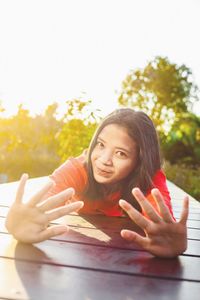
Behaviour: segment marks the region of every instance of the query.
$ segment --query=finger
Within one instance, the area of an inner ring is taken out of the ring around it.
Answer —
[[[158,214],[153,207],[145,197],[142,192],[141,192],[139,188],[134,188],[132,191],[132,193],[142,208],[151,220],[156,223],[160,222],[161,220],[160,216]]]
[[[29,206],[34,207],[37,203],[41,201],[44,196],[50,189],[54,184],[54,182],[50,180],[50,181],[45,184],[41,189],[32,196],[28,203]]]
[[[127,212],[127,213],[132,220],[140,227],[144,230],[146,230],[150,222],[150,221],[146,219],[146,218],[142,216],[140,212],[139,212],[134,208],[126,201],[124,200],[120,200],[119,203],[120,207]]]
[[[28,174],[24,173],[21,177],[20,180],[19,185],[17,190],[15,199],[15,203],[21,203],[23,198],[24,191],[26,182],[28,178]]]
[[[72,213],[70,212],[75,212],[79,210],[83,207],[84,203],[82,201],[79,201],[66,205],[63,206],[53,210],[54,211],[48,212],[45,214],[48,216],[48,220],[49,222],[64,216],[67,214]]]
[[[46,229],[38,234],[37,241],[37,242],[41,242],[48,239],[58,235],[60,235],[69,231],[69,228],[67,226],[63,225],[55,225],[51,226]]]
[[[130,230],[121,230],[121,236],[125,239],[129,241],[134,242],[143,248],[144,248],[144,249],[148,247],[149,241],[148,243],[148,238],[146,237],[144,237],[138,234],[137,233]]]
[[[181,215],[179,223],[181,223],[185,225],[187,221],[189,212],[189,198],[187,195],[184,199],[182,213],[181,211]]]
[[[161,217],[162,215],[163,220],[169,223],[174,222],[174,221],[169,210],[169,209],[165,203],[164,199],[162,195],[159,190],[154,188],[155,189],[152,189],[151,193],[153,197],[158,205],[158,207],[160,211]]]
[[[38,204],[38,207],[44,212],[50,210],[51,210],[61,205],[68,200],[74,195],[74,190],[73,188],[69,188],[55,195],[50,197],[41,203]]]

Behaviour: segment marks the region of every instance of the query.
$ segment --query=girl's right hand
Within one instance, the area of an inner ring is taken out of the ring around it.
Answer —
[[[74,192],[73,188],[67,189],[55,195],[50,197],[43,201],[43,197],[53,185],[53,181],[48,183],[40,190],[34,195],[31,198],[27,203],[23,203],[22,200],[24,192],[25,185],[28,178],[28,174],[23,174],[20,180],[19,186],[16,194],[16,198],[9,211],[7,216],[5,225],[9,233],[10,233],[19,241],[27,243],[35,243],[43,241],[57,235],[59,235],[67,231],[68,231],[68,227],[64,225],[55,225],[48,227],[49,223],[54,220],[67,214],[72,212],[77,211],[83,207],[84,203],[81,201],[74,202],[66,205],[60,206],[72,198]]]

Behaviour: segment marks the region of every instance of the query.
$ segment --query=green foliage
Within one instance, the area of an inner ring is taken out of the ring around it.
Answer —
[[[31,178],[50,174],[56,168],[67,158],[81,154],[84,149],[88,148],[92,136],[100,119],[97,114],[97,111],[93,112],[90,105],[92,101],[82,101],[78,99],[66,101],[66,113],[61,121],[56,118],[56,114],[58,105],[56,103],[49,105],[43,115],[30,116],[29,110],[24,109],[20,104],[17,114],[10,118],[0,118],[0,174],[6,174],[9,181],[18,180],[23,172],[27,172]]]
[[[70,157],[80,155],[83,151],[84,149],[88,148],[91,139],[95,129],[96,129],[96,124],[84,124],[83,120],[77,119],[72,119],[65,123],[61,131],[58,136],[59,150],[58,152],[62,160],[63,161]]]
[[[200,201],[200,186],[199,181],[200,167],[196,168],[189,167],[188,165],[182,164],[175,164],[173,165],[168,162],[166,162],[164,166],[164,169],[166,173],[167,178],[175,184],[181,188],[196,199]]]
[[[195,166],[200,165],[200,117],[197,116],[191,113],[184,113],[180,118],[176,118],[168,135],[161,135],[161,143],[163,152],[166,159],[173,163],[179,163],[181,162],[186,164]]]
[[[167,58],[157,57],[151,61],[142,69],[137,69],[130,72],[122,83],[122,90],[118,100],[121,105],[130,106],[143,110],[151,117],[155,124],[161,140],[161,145],[165,158],[173,163],[181,161],[188,164],[200,164],[200,118],[190,112],[193,103],[198,100],[198,94],[199,90],[192,80],[192,73],[190,69],[184,65],[179,66],[170,62]]]
[[[60,156],[62,161],[66,160],[69,157],[80,155],[83,151],[83,150],[88,148],[91,139],[96,128],[100,118],[97,115],[97,113],[92,111],[90,105],[91,101],[86,102],[79,99],[75,99],[73,100],[67,101],[67,111],[64,117],[64,124],[58,136],[59,151],[58,152]]]
[[[55,143],[55,137],[60,127],[62,126],[62,122],[55,119],[56,106],[55,104],[48,107],[44,116],[40,115],[40,116],[31,117],[28,110],[24,109],[20,104],[17,114],[10,118],[5,119],[1,118],[0,123],[1,132],[0,135],[0,173],[7,174],[9,181],[17,180],[23,172],[27,172],[31,177],[42,176],[51,173],[60,162],[60,159],[57,153],[58,147],[57,143]]]
[[[122,89],[118,100],[121,105],[137,107],[149,114],[157,126],[158,131],[165,131],[166,121],[167,121],[169,127],[174,117],[188,111],[192,106],[193,103],[198,100],[197,94],[198,90],[192,81],[192,73],[190,69],[184,65],[178,66],[176,64],[170,63],[167,58],[158,57],[148,63],[144,69],[138,69],[130,72],[122,83]]]
[[[92,101],[90,100],[86,101],[79,98],[78,99],[74,99],[66,101],[66,112],[63,119],[67,122],[67,121],[76,118],[74,119],[79,119],[84,121],[84,123],[98,123],[101,118],[98,113],[101,111],[98,109],[93,110],[95,109],[92,106]]]

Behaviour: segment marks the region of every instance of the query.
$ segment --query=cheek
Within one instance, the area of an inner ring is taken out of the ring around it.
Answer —
[[[126,162],[125,162],[118,164],[118,173],[121,173],[122,176],[122,173],[124,177],[128,176],[134,169],[136,164],[135,165],[135,161],[128,161]]]
[[[94,149],[93,152],[91,154],[91,162],[93,166],[93,163],[96,158],[96,151]]]

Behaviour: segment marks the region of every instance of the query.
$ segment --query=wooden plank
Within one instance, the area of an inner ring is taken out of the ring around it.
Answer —
[[[190,240],[192,239],[188,240],[188,244],[187,249],[184,253],[184,255],[190,255],[199,256],[200,258],[200,240]]]
[[[97,225],[93,225],[91,221],[95,218],[92,216],[78,216],[68,215],[55,222],[52,223],[58,223],[63,222],[69,225],[82,227],[95,228],[98,226],[98,228],[101,228],[102,226],[106,228],[119,228],[121,229],[126,227],[127,228],[131,228],[132,226],[130,221],[127,217],[126,220],[123,218],[114,217],[115,221],[109,217],[100,216],[99,219],[97,215],[96,222]],[[198,218],[197,216],[195,220],[188,219],[187,223],[187,227],[200,229],[200,218],[198,221],[197,217]],[[0,219],[2,216],[2,218],[6,216],[8,209],[4,207],[0,207]],[[177,214],[174,214],[178,222],[180,215],[180,213],[175,213]],[[141,233],[141,229],[140,231],[138,227],[137,231]],[[104,218],[105,222],[100,218]],[[99,220],[101,222],[98,222],[98,218]],[[133,228],[135,229],[135,225]]]
[[[69,233],[69,238],[76,239],[77,233],[80,233],[81,241],[87,243],[89,238],[92,242],[92,240],[97,241],[96,236],[101,237],[101,241],[106,243],[108,245],[112,244],[113,245],[117,244],[125,248],[130,247],[130,244],[120,237],[120,230],[123,228],[128,228],[134,230],[144,236],[144,232],[141,230],[130,221],[123,218],[121,220],[113,218],[107,218],[108,220],[107,225],[112,228],[100,228],[100,220],[99,216],[97,221],[98,225],[96,228],[94,224],[88,222],[83,217],[77,216],[70,216],[69,221],[65,222],[65,224],[68,224],[70,228],[76,232],[76,234]],[[198,229],[188,227],[188,239],[200,240],[200,230]],[[8,233],[4,225],[5,219],[0,217],[0,233]],[[57,238],[60,240],[65,240],[65,236],[63,234]],[[78,220],[78,226],[75,226],[76,222],[76,217]],[[138,249],[139,247],[135,245],[133,249]],[[93,223],[95,218],[93,215]],[[105,221],[106,216],[103,220]],[[122,224],[124,220],[124,225]],[[105,222],[102,223],[105,224]],[[127,223],[130,222],[130,224]],[[91,217],[90,220],[91,221]]]
[[[200,230],[191,228],[188,228],[188,239],[200,240]]]
[[[191,207],[198,207],[200,206],[200,202],[197,200],[193,198],[188,194],[185,194],[185,195],[181,197],[177,197],[174,191],[172,194],[171,192],[171,200],[172,204],[179,204],[181,206],[186,195],[189,197],[189,202]]]
[[[197,210],[193,210],[193,212],[189,211],[188,221],[189,220],[195,220],[200,222],[200,211],[198,214]],[[0,205],[0,217],[6,217],[9,209],[9,207],[3,206]],[[175,218],[178,220],[180,216],[181,212],[181,207],[177,208],[174,208],[173,211]],[[70,215],[72,215],[71,213]]]
[[[198,221],[197,223],[193,223],[197,225],[188,225],[191,227],[196,228],[200,228],[200,213],[195,213],[197,212],[192,213],[190,210],[188,218],[189,223],[187,224],[193,224],[189,222],[194,221]],[[4,219],[7,215],[9,208],[5,206],[1,206],[0,204],[0,217],[4,217]],[[176,220],[179,220],[180,215],[181,211],[182,210],[177,211],[176,209],[174,212],[174,218],[175,216]]]
[[[19,184],[19,182],[17,181],[15,182],[8,183],[2,184],[0,184],[1,205],[10,206],[13,201],[14,201],[16,193],[17,188]],[[38,191],[48,180],[48,178],[47,176],[43,176],[45,177],[32,178],[28,180],[26,186],[23,199],[26,202],[34,192]]]
[[[87,229],[73,228],[66,234],[61,235],[51,239],[54,240],[77,243],[92,245],[97,246],[101,246],[117,248],[124,249],[137,250],[144,251],[141,247],[136,244],[132,242],[129,242],[122,238],[120,234],[118,233],[113,232],[109,235],[99,230],[95,229]],[[200,256],[200,239],[188,239],[188,247],[186,251],[184,253],[185,255],[189,255]]]
[[[118,233],[120,230],[124,228],[134,230],[141,234],[143,233],[143,231],[127,217],[110,217],[95,215],[97,216],[91,215],[85,215],[81,216],[77,215],[68,215],[64,217],[55,221],[56,222],[52,222],[52,224],[57,224],[61,223],[66,224],[72,227],[89,228],[106,230],[113,231]],[[4,221],[5,223],[5,218],[0,218],[1,229],[3,229]]]
[[[195,207],[191,208],[191,206],[189,209],[190,213],[195,214],[200,214],[200,208],[193,208]],[[173,206],[173,211],[180,214],[182,210],[182,206]]]
[[[195,200],[196,202],[196,199],[194,198],[182,189],[178,187],[178,186],[171,182],[172,181],[167,180],[167,185],[171,195],[172,195],[172,202],[174,198],[175,199],[180,199],[180,200],[184,198],[185,195],[189,195],[191,201]]]
[[[200,230],[200,221],[194,220],[188,220],[187,223],[187,227],[190,228],[194,228],[195,230],[195,228]]]
[[[107,239],[108,235],[105,235],[104,232],[94,229],[88,229],[72,228],[68,233],[68,234],[57,236],[59,237],[52,238],[52,240],[56,240],[69,242],[86,244],[90,245],[110,247],[118,248],[123,249],[137,250],[144,251],[141,247],[136,244],[132,242],[129,242],[122,238],[121,237],[119,233],[112,233],[108,236],[111,238]],[[187,250],[183,254],[188,255],[200,256],[200,239],[188,239],[188,246]]]
[[[199,271],[200,267],[200,257],[183,256],[173,259],[166,259],[156,258],[146,252],[136,251],[124,249],[118,249],[106,247],[85,245],[83,244],[75,244],[50,240],[40,243],[36,246],[18,243],[8,235],[4,235],[1,239],[0,257],[13,258],[19,260],[23,260],[46,264],[51,264],[72,267],[104,271],[118,273],[137,275],[150,276],[162,278],[197,281],[200,282],[200,275]]]
[[[195,220],[200,222],[200,211],[199,213],[195,210],[192,211],[194,212],[189,211],[188,221],[189,220]],[[9,209],[9,207],[3,206],[0,205],[0,217],[6,217]],[[181,208],[176,208],[173,210],[175,218],[178,220],[180,216],[181,212]],[[71,215],[73,214],[68,214]]]
[[[0,217],[6,217],[9,209],[8,207],[2,206],[0,204]]]
[[[119,232],[118,231],[123,228],[132,229],[138,230],[138,233],[142,231],[137,225],[133,223],[129,217],[108,217],[101,215],[74,215],[71,214],[67,215],[62,218],[58,219],[51,223],[55,224],[64,223],[73,226],[85,228],[95,228],[108,229]]]
[[[195,220],[199,221],[200,219],[200,213],[193,212],[189,211],[189,214],[188,219],[191,220]],[[174,215],[176,219],[179,219],[181,210],[177,211],[177,210],[172,211],[174,212]]]
[[[96,234],[95,230],[99,230],[102,236],[102,240],[109,242],[112,234],[112,238],[116,237],[120,234],[120,230],[123,228],[135,230],[137,232],[143,235],[144,235],[144,232],[136,227],[132,224],[126,226],[121,223],[120,227],[117,227],[117,223],[113,223],[115,224],[115,226],[111,226],[111,228],[106,228],[96,227],[91,224],[89,226],[87,223],[83,223],[84,227],[79,224],[79,226],[75,226],[75,219],[73,220],[72,218],[70,219],[74,221],[72,223],[68,222],[64,223],[66,224],[72,229],[73,229],[77,232],[79,232],[85,236],[94,237],[95,239],[95,234]],[[191,239],[200,240],[200,230],[196,228],[189,227],[188,230],[188,237],[189,241]],[[7,231],[4,224],[5,220],[5,218],[0,218],[0,232],[3,233],[7,233]],[[63,239],[62,235],[61,237],[60,235],[59,239]],[[92,233],[91,229],[95,229]],[[111,220],[115,221],[112,217]],[[81,223],[80,219],[78,223]]]
[[[187,228],[199,229],[200,231],[200,220],[188,220],[187,223]],[[176,220],[178,221],[180,219],[177,218]]]
[[[118,274],[107,272],[95,272],[91,270],[78,269],[60,266],[48,265],[44,265],[37,263],[30,263],[16,260],[4,259],[0,259],[0,273],[4,275],[0,282],[0,294],[1,298],[23,300],[31,299],[48,300],[58,300],[69,299],[78,300],[82,299],[87,300],[91,299],[94,300],[111,299],[120,300],[134,300],[132,299],[142,300],[146,299],[151,300],[164,300],[168,299],[185,300],[192,298],[192,300],[199,300],[200,284],[196,282],[171,280],[164,280],[157,278],[151,278],[140,276]]]
[[[66,234],[60,235],[51,239],[52,240],[61,242],[61,241],[65,242],[69,242],[89,245],[98,246],[110,247],[115,248],[122,249],[139,250],[144,251],[141,247],[136,244],[132,242],[129,242],[122,238],[119,233],[113,232],[107,233],[109,232],[105,233],[103,231],[96,229],[80,228],[76,227],[78,228],[71,228],[69,232]],[[188,239],[188,248],[184,254],[191,255],[200,256],[200,238],[198,239]],[[1,232],[0,237],[0,238],[3,237]]]

